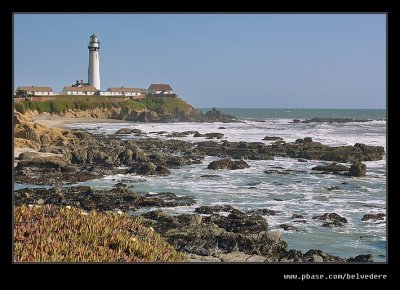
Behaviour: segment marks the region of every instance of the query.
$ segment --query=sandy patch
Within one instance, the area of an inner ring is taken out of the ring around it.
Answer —
[[[38,116],[32,119],[32,121],[36,123],[44,125],[48,127],[64,129],[68,129],[68,125],[70,124],[79,123],[115,123],[128,122],[130,121],[120,120],[110,119],[88,118],[74,118],[55,116]]]

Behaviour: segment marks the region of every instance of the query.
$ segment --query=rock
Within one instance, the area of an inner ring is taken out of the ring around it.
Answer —
[[[88,141],[92,139],[92,136],[86,132],[78,130],[79,131],[73,131],[72,134],[80,140],[84,140]]]
[[[60,170],[66,167],[68,163],[62,157],[58,156],[48,156],[44,157],[42,156],[38,156],[40,157],[36,157],[28,159],[24,159],[19,162],[18,163],[15,169],[20,170],[27,167],[32,167],[44,169],[55,169]]]
[[[238,251],[234,251],[229,253],[219,255],[220,258],[222,262],[240,262],[247,261],[251,256],[242,252]],[[264,259],[265,261],[265,256]]]
[[[255,210],[251,210],[246,213],[250,214],[265,215],[269,215],[273,216],[276,215],[276,211],[269,209],[257,209]]]
[[[160,165],[156,167],[156,171],[155,171],[157,175],[160,175],[165,176],[170,174],[171,173],[169,169],[163,166],[160,166]]]
[[[313,249],[308,251],[304,254],[300,251],[290,249],[292,250],[282,252],[278,258],[280,262],[345,262],[345,260],[339,257],[330,255],[320,250],[315,250]]]
[[[209,217],[205,217],[205,221],[207,221],[215,224],[229,232],[240,233],[257,233],[266,230],[268,225],[265,219],[258,215],[253,215],[239,214],[231,213],[226,217],[214,214]]]
[[[45,202],[45,200],[41,198],[37,200],[36,203],[36,204],[41,205],[43,205]]]
[[[25,152],[21,153],[18,157],[19,160],[25,160],[34,159],[32,158],[40,157],[40,154],[36,152]]]
[[[338,186],[330,186],[332,187],[328,187],[327,190],[329,191],[336,190],[340,190],[340,187]]]
[[[221,133],[206,133],[205,135],[206,139],[212,139],[217,138],[215,139],[220,139],[225,135]]]
[[[14,199],[16,205],[33,203],[44,204],[42,203],[66,206],[68,205],[79,207],[85,210],[94,210],[103,211],[119,209],[124,211],[137,209],[141,198],[137,193],[133,192],[128,189],[123,187],[113,188],[110,190],[95,190],[86,186],[77,186],[73,187],[63,187],[47,189],[43,188],[37,188],[26,190],[27,189],[14,191]],[[28,193],[29,197],[25,194]]]
[[[191,134],[198,134],[198,132],[196,131],[192,132],[194,131],[187,131],[183,132],[173,132],[165,137],[185,137]]]
[[[206,118],[206,121],[211,122],[222,122],[226,123],[233,122],[237,122],[237,118],[233,116],[226,114],[225,114],[220,111],[219,111],[214,108],[213,109],[205,113],[204,117]]]
[[[123,128],[119,129],[115,134],[118,135],[124,135],[133,134],[137,136],[139,136],[143,135],[143,133],[140,129],[132,128],[133,129],[127,128]]]
[[[317,263],[323,262],[323,258],[321,256],[317,255],[313,255],[312,258],[313,259],[312,262],[319,262]]]
[[[366,165],[363,163],[359,161],[352,164],[349,170],[349,176],[359,177],[367,175],[366,174]]]
[[[327,228],[334,227],[340,227],[344,226],[344,224],[338,221],[330,221],[328,222],[324,222],[322,225],[322,227],[329,227]]]
[[[309,162],[305,159],[300,158],[299,160],[298,158],[298,162]]]
[[[114,186],[114,187],[119,188],[127,188],[127,184],[120,182],[118,184],[117,182]]]
[[[365,214],[362,218],[361,220],[363,221],[374,220],[384,220],[386,215],[387,214],[381,213],[377,213],[379,214]]]
[[[202,175],[199,177],[204,178],[213,178],[211,179],[216,178],[221,177],[218,175],[212,175],[206,174],[208,175]]]
[[[19,148],[31,148],[36,150],[40,149],[41,145],[38,143],[31,140],[20,138],[14,137],[13,141],[14,147]]]
[[[334,162],[327,165],[320,165],[312,168],[312,170],[316,170],[326,172],[333,172],[335,173],[343,171],[347,171],[349,170],[346,166],[338,164]]]
[[[183,196],[177,197],[174,193],[168,192],[160,192],[162,193],[152,194],[147,194],[137,203],[139,206],[148,207],[152,206],[159,207],[167,207],[186,206],[190,206],[196,203],[196,201],[191,197],[187,196]]]
[[[229,205],[217,205],[215,206],[201,206],[195,209],[195,212],[202,214],[211,214],[219,212],[225,212],[239,214],[240,216],[240,214],[244,215],[245,214],[244,212]]]
[[[383,146],[369,146],[357,143],[353,146],[344,146],[332,147],[323,145],[319,142],[314,142],[307,137],[303,139],[298,139],[293,143],[285,143],[279,144],[275,143],[267,146],[267,151],[269,154],[287,157],[306,159],[322,160],[349,163],[359,161],[368,161],[381,160],[385,154]]]
[[[299,123],[302,121],[298,119],[293,119],[293,121],[291,122],[295,123]]]
[[[219,129],[226,129],[226,127],[221,126],[219,127],[217,128]]]
[[[326,213],[324,214],[319,216],[315,216],[311,218],[314,219],[316,219],[326,221],[326,222],[322,224],[323,227],[327,227],[344,226],[344,224],[348,223],[347,219],[335,213]]]
[[[278,227],[284,229],[286,231],[298,231],[300,230],[296,227],[290,225],[284,224],[282,224]]]
[[[140,164],[135,170],[136,173],[140,175],[152,175],[156,174],[156,171],[157,167],[154,163],[150,162],[147,162],[147,163]]]
[[[369,262],[373,262],[373,258],[371,254],[366,254],[368,255],[359,255],[353,258],[353,257],[347,259],[346,262],[361,263]]]
[[[271,141],[284,140],[280,137],[274,137],[270,136],[266,136],[262,139],[264,140]]]
[[[268,262],[268,260],[265,256],[257,255],[251,255],[243,262],[253,263]]]
[[[294,219],[303,219],[304,218],[303,215],[295,214],[293,214],[291,218]]]
[[[180,224],[186,226],[196,226],[201,224],[203,219],[203,218],[201,215],[197,214],[182,214],[177,217],[177,218]]]
[[[231,160],[228,158],[224,158],[226,159],[222,159],[211,162],[208,166],[208,169],[218,170],[219,169],[227,169],[232,170],[249,168],[250,167],[246,162],[242,160],[236,161]]]

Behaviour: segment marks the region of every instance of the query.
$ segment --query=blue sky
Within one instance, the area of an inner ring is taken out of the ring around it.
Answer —
[[[14,19],[14,86],[26,85],[50,86],[57,91],[79,79],[87,80],[89,37],[94,31],[101,41],[100,56],[101,89],[105,90],[111,86],[120,86],[146,88],[152,83],[169,83],[181,97],[196,107],[298,108],[386,108],[386,16],[382,14],[15,14]]]

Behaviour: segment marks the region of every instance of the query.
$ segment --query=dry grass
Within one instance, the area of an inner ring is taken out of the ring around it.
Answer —
[[[41,207],[35,206],[31,207],[23,206],[16,207],[14,211],[15,216],[14,233],[14,258],[16,262],[177,262],[185,260],[184,256],[163,240],[153,229],[142,226],[139,219],[132,219],[123,214],[103,213],[94,211],[87,213],[75,208],[59,207],[47,205]]]

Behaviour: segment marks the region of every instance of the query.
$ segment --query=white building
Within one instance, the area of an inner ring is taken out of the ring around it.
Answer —
[[[94,95],[99,91],[94,87],[93,86],[79,87],[67,86],[63,88],[62,93],[62,94],[71,95]]]
[[[100,95],[103,96],[120,96],[135,97],[139,97],[143,96],[143,98],[146,94],[146,89],[136,88],[129,88],[121,87],[119,88],[115,87],[111,87],[106,90],[108,91],[100,91]]]
[[[149,88],[148,87],[148,92],[151,94],[172,94],[173,92],[172,87],[168,84],[151,84]]]
[[[90,41],[88,46],[89,52],[89,59],[88,78],[88,82],[89,86],[95,87],[98,90],[100,90],[100,78],[99,61],[99,57],[100,41],[99,41],[97,36],[93,33],[94,34],[90,36]]]
[[[44,96],[49,96],[54,95],[53,89],[51,87],[47,87],[29,86],[19,86],[16,91],[16,95],[25,95]]]

